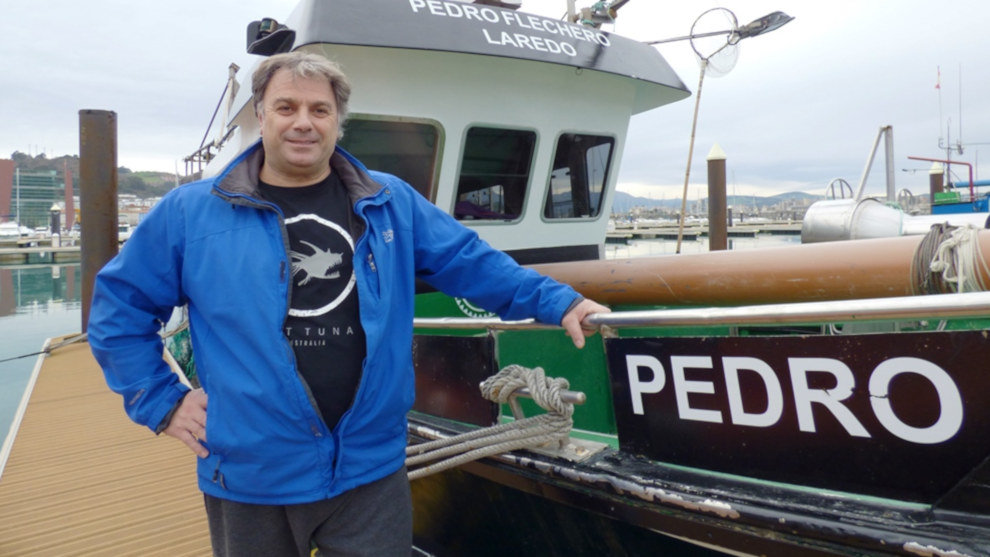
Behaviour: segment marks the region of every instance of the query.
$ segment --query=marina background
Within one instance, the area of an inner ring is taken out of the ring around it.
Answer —
[[[606,259],[647,257],[669,255],[675,255],[677,241],[673,239],[631,239],[625,242],[619,243],[608,242],[605,246]],[[750,237],[728,237],[728,245],[730,250],[746,250],[760,248],[780,247],[800,244],[800,234],[780,234],[760,233]],[[708,236],[701,236],[696,239],[682,242],[681,253],[701,253],[709,251]]]

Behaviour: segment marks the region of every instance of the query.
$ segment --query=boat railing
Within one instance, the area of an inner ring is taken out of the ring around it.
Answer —
[[[990,292],[968,292],[962,293],[897,297],[721,307],[686,308],[622,311],[589,315],[588,322],[604,330],[634,327],[807,324],[905,320],[922,320],[990,317]],[[471,329],[502,330],[551,329],[557,326],[539,323],[533,320],[503,321],[497,318],[465,318],[442,317],[438,318],[416,318],[413,323],[416,329],[463,330]]]

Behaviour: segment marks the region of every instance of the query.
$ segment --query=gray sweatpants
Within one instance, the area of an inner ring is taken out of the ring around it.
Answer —
[[[214,555],[220,557],[271,556],[310,556],[312,546],[319,548],[319,555],[336,556],[410,556],[412,543],[412,518],[410,488],[405,467],[397,472],[373,483],[358,487],[331,499],[311,503],[285,506],[245,504],[204,495]]]

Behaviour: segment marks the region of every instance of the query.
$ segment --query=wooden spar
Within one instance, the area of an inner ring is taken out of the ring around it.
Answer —
[[[741,251],[727,251],[615,260],[605,260],[532,265],[533,269],[571,285],[584,296],[606,304],[640,304],[670,306],[727,306],[745,304],[778,303],[888,297],[922,294],[911,265],[924,236],[905,236],[890,238],[829,242]],[[985,261],[990,261],[990,230],[978,232],[978,250]],[[990,278],[984,269],[977,269],[980,284],[990,284]]]

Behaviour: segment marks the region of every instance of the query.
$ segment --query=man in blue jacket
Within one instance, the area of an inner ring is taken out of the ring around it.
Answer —
[[[418,277],[449,294],[463,297],[508,319],[532,318],[562,325],[579,349],[590,332],[581,323],[591,313],[609,311],[566,286],[519,266],[393,176],[369,170],[335,144],[346,116],[350,87],[342,72],[325,58],[295,52],[267,58],[253,75],[254,106],[261,125],[261,140],[215,177],[175,189],[157,204],[118,255],[98,274],[88,326],[89,341],[112,389],[122,395],[128,415],[138,423],[181,440],[198,455],[199,487],[204,491],[214,551],[219,555],[308,555],[311,542],[332,555],[409,555],[411,541],[411,506],[404,466],[406,416],[415,395],[411,351],[415,281]],[[187,304],[201,390],[187,390],[162,361],[158,328],[175,306]]]

